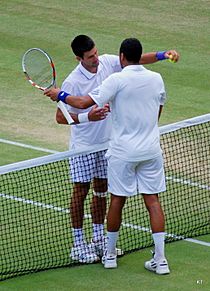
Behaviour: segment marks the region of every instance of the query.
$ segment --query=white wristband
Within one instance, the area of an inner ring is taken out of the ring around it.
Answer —
[[[82,113],[78,114],[78,119],[80,123],[82,123],[89,122],[88,115],[89,112],[84,112],[86,113]]]

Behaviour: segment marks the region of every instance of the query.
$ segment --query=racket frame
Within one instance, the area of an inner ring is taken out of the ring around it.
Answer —
[[[22,67],[23,73],[24,73],[26,78],[32,86],[38,89],[43,91],[52,87],[55,87],[56,85],[55,78],[56,80],[56,72],[54,64],[52,60],[52,59],[47,52],[39,48],[29,48],[24,54],[22,58]],[[37,84],[31,79],[26,70],[25,63],[25,59],[28,54],[32,51],[34,51],[34,50],[38,51],[43,54],[44,54],[48,61],[52,69],[52,82],[49,86],[45,87],[42,87]],[[67,110],[63,102],[62,101],[58,101],[60,102],[57,102],[57,106],[62,112],[67,121],[68,125],[76,123],[75,122]]]

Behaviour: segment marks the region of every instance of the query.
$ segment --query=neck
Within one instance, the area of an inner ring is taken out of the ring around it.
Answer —
[[[129,62],[127,61],[122,63],[122,68],[123,68],[130,65],[140,65],[140,63],[136,62],[138,63],[134,62]]]
[[[85,64],[82,62],[81,61],[82,66],[88,71],[92,73],[96,73],[97,71],[98,66],[94,67],[95,66],[89,66]]]

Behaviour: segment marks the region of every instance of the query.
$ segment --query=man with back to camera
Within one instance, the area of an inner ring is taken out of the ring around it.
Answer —
[[[165,244],[164,240],[165,236],[164,230],[165,226],[165,220],[163,211],[158,198],[158,194],[166,190],[162,153],[160,146],[159,136],[158,121],[166,97],[164,84],[160,74],[147,70],[139,64],[142,48],[141,44],[136,38],[131,38],[123,41],[120,47],[120,62],[123,68],[122,72],[113,74],[104,81],[102,83],[99,90],[92,91],[88,96],[70,96],[67,93],[63,101],[75,107],[82,108],[86,108],[95,104],[101,107],[108,102],[110,103],[112,122],[112,132],[108,150],[106,156],[108,160],[108,189],[111,194],[111,201],[108,212],[107,221],[107,249],[104,255],[104,268],[117,268],[117,260],[116,245],[121,223],[122,211],[127,198],[142,192],[144,201],[150,217],[150,221],[155,248],[154,257],[145,263],[145,268],[156,273],[161,275],[170,273],[164,250]],[[61,92],[55,90],[53,94],[52,92],[46,93],[53,100],[60,100]]]
[[[91,263],[98,260],[103,254],[104,238],[104,221],[106,213],[107,177],[107,162],[105,156],[106,151],[97,153],[93,153],[89,155],[83,155],[71,159],[71,173],[74,186],[70,209],[72,225],[72,230],[74,241],[74,245],[71,251],[71,259],[86,263]],[[66,79],[63,83],[61,89],[74,95],[85,95],[99,85],[111,74],[122,70],[118,55],[105,55],[99,56],[93,40],[87,36],[83,35],[79,35],[72,41],[71,46],[76,58],[80,63]],[[71,148],[77,149],[83,147],[87,147],[91,145],[98,144],[108,141],[110,137],[111,126],[109,117],[103,120],[96,122],[89,122],[90,110],[84,110],[68,107],[69,112],[76,113],[81,124],[75,125],[71,127]],[[91,181],[93,181],[93,196],[91,208],[91,213],[93,225],[93,231],[92,244],[87,244],[83,229],[84,203],[89,190]],[[176,51],[171,50],[162,52],[143,54],[140,62],[143,64],[151,63],[171,57],[175,62],[180,57]],[[66,120],[58,108],[56,116],[57,122],[65,124]],[[92,163],[87,163],[87,160],[96,161],[94,169]]]

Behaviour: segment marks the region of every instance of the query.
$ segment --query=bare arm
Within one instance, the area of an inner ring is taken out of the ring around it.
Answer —
[[[65,117],[60,109],[58,108],[56,112],[56,119],[57,123],[62,124],[67,124],[68,126],[68,123]],[[71,116],[75,123],[76,124],[80,123],[79,122],[78,118],[78,114],[70,113]]]
[[[75,96],[67,95],[69,96],[65,97],[65,103],[71,105],[71,106],[76,108],[85,109],[95,104],[94,100],[88,95],[84,96]],[[47,89],[44,91],[44,95],[48,96],[53,101],[59,101],[58,96],[61,91],[59,88],[49,88],[51,89]]]
[[[79,96],[81,97],[75,96],[67,96],[65,100],[66,103],[75,107],[80,108],[78,107],[79,105],[81,109],[87,108],[91,106],[96,103],[88,96]],[[97,121],[102,120],[106,118],[110,110],[108,104],[101,108],[96,105],[93,106],[90,111],[86,113],[87,115],[88,121]],[[49,97],[50,97],[52,101],[58,101],[58,97],[57,97],[61,89],[57,88],[52,88],[50,89],[45,90],[44,94]],[[62,124],[68,124],[66,119],[63,114],[61,110],[58,107],[56,114],[56,119],[57,123]],[[79,124],[79,114],[75,113],[69,113],[73,119],[75,123],[75,124]]]
[[[158,60],[156,55],[157,53],[155,52],[151,52],[149,53],[142,54],[140,62],[140,64],[144,65],[145,64],[149,64],[154,63],[160,60]],[[178,62],[179,58],[180,57],[178,52],[175,50],[169,50],[165,52],[164,56],[166,59],[170,59],[169,58],[174,62]]]
[[[84,96],[70,96],[70,95],[66,97],[65,102],[70,105],[77,108],[81,109],[85,109],[95,104],[94,100],[88,95]]]
[[[91,121],[99,121],[105,119],[107,116],[109,111],[109,107],[100,108],[96,105],[87,113],[88,115],[88,120]],[[61,110],[58,107],[56,114],[56,119],[57,123],[62,124],[68,124],[66,119],[63,114]],[[69,113],[73,119],[75,123],[75,124],[79,124],[79,117],[78,119],[79,114],[73,113]]]

